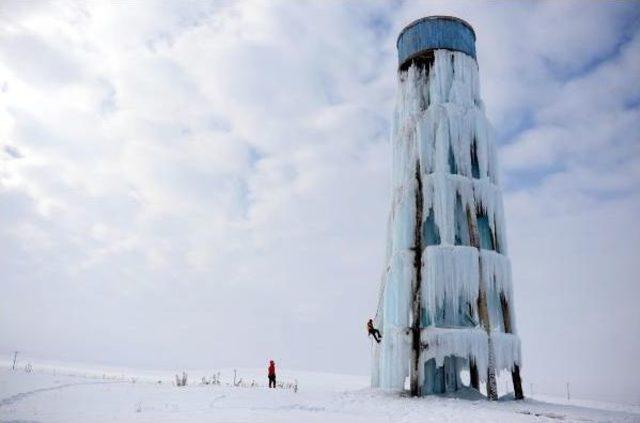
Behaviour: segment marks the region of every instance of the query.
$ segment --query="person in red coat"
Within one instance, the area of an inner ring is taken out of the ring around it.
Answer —
[[[276,388],[276,375],[275,362],[271,359],[269,364],[268,371],[269,388]]]

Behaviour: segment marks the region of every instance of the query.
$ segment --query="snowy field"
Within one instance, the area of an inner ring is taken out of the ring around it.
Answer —
[[[184,387],[174,386],[175,374],[167,372],[143,372],[124,369],[103,371],[55,366],[35,366],[30,374],[21,369],[12,371],[5,367],[0,368],[0,422],[287,422],[564,422],[640,422],[640,407],[573,401],[569,404],[552,398],[530,399],[521,402],[503,401],[492,403],[482,400],[469,400],[435,397],[416,399],[383,393],[368,388],[368,379],[363,377],[306,372],[280,372],[280,378],[287,382],[298,381],[298,392],[291,388],[270,390],[264,386],[264,371],[238,369],[238,378],[242,378],[241,386],[233,386],[233,370],[220,371],[221,385],[202,385],[203,372],[190,371],[188,385]],[[205,377],[211,378],[211,371]],[[254,379],[257,386],[251,386]]]

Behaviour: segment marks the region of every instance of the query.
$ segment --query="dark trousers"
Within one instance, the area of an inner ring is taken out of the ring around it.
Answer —
[[[270,375],[268,376],[269,382],[269,388],[276,388],[276,376],[274,375]]]
[[[379,343],[381,338],[381,335],[378,329],[370,329],[369,332],[370,335],[373,335],[375,340]]]

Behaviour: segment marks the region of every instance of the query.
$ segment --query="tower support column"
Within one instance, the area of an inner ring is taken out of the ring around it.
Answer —
[[[487,398],[490,400],[497,400],[498,396],[495,369],[495,361],[493,345],[491,338],[491,328],[488,310],[486,288],[487,281],[484,280],[482,267],[483,265],[480,254],[478,254],[479,266],[479,275],[480,279],[479,283],[478,308],[478,313],[481,324],[488,336],[488,365],[486,379],[486,384]],[[467,219],[470,237],[470,244],[480,252],[480,238],[475,210],[467,209]]]
[[[415,210],[414,243],[413,249],[414,255],[414,276],[412,286],[412,308],[411,333],[412,357],[410,371],[410,390],[412,396],[421,396],[421,387],[419,377],[420,371],[419,367],[420,363],[420,356],[422,348],[421,343],[421,309],[422,259],[422,231],[423,209],[423,188],[421,172],[420,161],[417,161],[415,167],[416,190],[415,193]]]
[[[505,331],[507,333],[513,333],[512,323],[510,309],[510,305],[507,299],[504,295],[500,295],[500,300],[502,312]],[[524,399],[524,396],[522,386],[522,382],[520,374],[520,369],[518,365],[514,364],[512,371],[512,379],[514,391],[514,395],[516,400],[520,400]]]

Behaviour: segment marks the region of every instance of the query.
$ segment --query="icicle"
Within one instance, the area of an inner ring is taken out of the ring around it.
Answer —
[[[434,215],[436,224],[438,228],[443,245],[454,245],[455,231],[455,206],[456,196],[459,196],[465,211],[468,208],[475,211],[475,205],[474,186],[470,179],[461,176],[442,173],[437,172],[427,176],[423,180],[424,208],[425,208],[424,221],[430,216],[429,212],[432,208]]]
[[[381,356],[382,367],[379,376],[380,386],[385,389],[395,390],[404,389],[404,380],[408,373],[408,356],[409,352],[407,334],[406,330],[409,323],[409,312],[411,303],[410,294],[410,282],[413,277],[413,253],[407,249],[394,254],[387,274],[384,296],[383,319],[384,323],[382,329],[383,338]]]
[[[392,217],[394,230],[392,232],[392,236],[391,240],[394,251],[410,249],[413,245],[414,234],[413,229],[415,225],[415,181],[411,181],[404,187],[398,188],[396,192]]]
[[[476,142],[477,153],[480,175],[481,178],[489,178],[494,184],[498,184],[497,173],[497,156],[495,148],[493,130],[485,115],[480,110],[476,109],[474,119],[475,120],[473,136]]]
[[[423,283],[422,294],[423,306],[428,313],[430,321],[434,322],[436,318],[435,314],[438,307],[444,307],[446,300],[446,305],[456,312],[460,309],[461,303],[471,305],[473,317],[477,316],[477,299],[479,288],[478,250],[472,247],[456,246],[431,246],[426,248],[423,258],[423,274],[426,278]]]
[[[442,50],[434,51],[435,59],[430,70],[428,82],[429,82],[429,96],[432,103],[446,103],[449,99],[449,92],[451,88],[452,70],[450,56],[450,52]]]
[[[448,160],[449,148],[453,151],[454,160],[460,174],[471,177],[471,146],[475,141],[481,178],[490,178],[492,182],[497,183],[497,167],[492,128],[485,116],[479,94],[478,74],[476,61],[463,53],[440,50],[435,52],[435,60],[426,78],[424,70],[412,66],[405,72],[401,74],[400,87],[398,94],[394,137],[395,143],[408,141],[402,138],[416,132],[423,169],[427,173],[438,171],[447,173],[449,169]]]
[[[393,186],[396,187],[400,186],[405,182],[413,178],[413,166],[417,159],[416,138],[416,124],[419,118],[421,110],[420,105],[420,81],[424,78],[424,74],[419,71],[415,67],[411,67],[406,73],[400,76],[400,87],[396,99],[397,105],[394,118],[393,131]]]
[[[483,277],[498,294],[502,293],[509,302],[512,298],[511,275],[510,260],[505,256],[489,250],[481,250],[480,254],[482,262]]]
[[[500,188],[486,179],[480,179],[478,180],[473,180],[473,187],[475,202],[479,209],[488,217],[491,230],[498,242],[499,252],[506,254],[507,250],[505,232],[505,227],[502,196]]]
[[[476,106],[483,107],[480,99],[477,64],[475,60],[464,53],[445,50],[436,50],[434,53],[434,61],[429,74],[429,97],[432,103],[446,103],[450,102],[468,106]]]
[[[474,137],[475,112],[473,109],[463,108],[456,104],[447,104],[446,110],[449,122],[449,145],[453,154],[457,172],[463,176],[472,177],[471,152],[471,147]]]
[[[482,265],[483,279],[488,283],[488,288],[497,294],[499,299],[500,294],[503,294],[509,306],[509,321],[512,334],[516,334],[515,317],[515,311],[513,305],[513,291],[512,284],[510,260],[505,256],[489,250],[481,250],[480,255]],[[492,327],[498,326],[502,326],[503,322],[492,322]],[[502,316],[502,312],[496,311],[495,316]],[[496,304],[497,308],[501,304]]]
[[[448,151],[448,123],[446,117],[446,107],[436,104],[430,106],[422,115],[418,122],[417,130],[422,171],[426,175],[436,171],[448,171],[447,157]]]
[[[512,371],[514,368],[514,364],[520,366],[521,364],[521,345],[520,340],[517,335],[498,332],[492,332],[491,337],[493,342],[496,370],[507,370]]]
[[[464,358],[469,358],[475,362],[481,376],[487,373],[488,360],[487,347],[488,340],[487,333],[480,328],[464,329],[429,328],[423,329],[422,338],[425,348],[421,356],[421,368],[424,369],[424,363],[433,358],[436,360],[436,366],[443,366],[445,356],[453,355]]]

